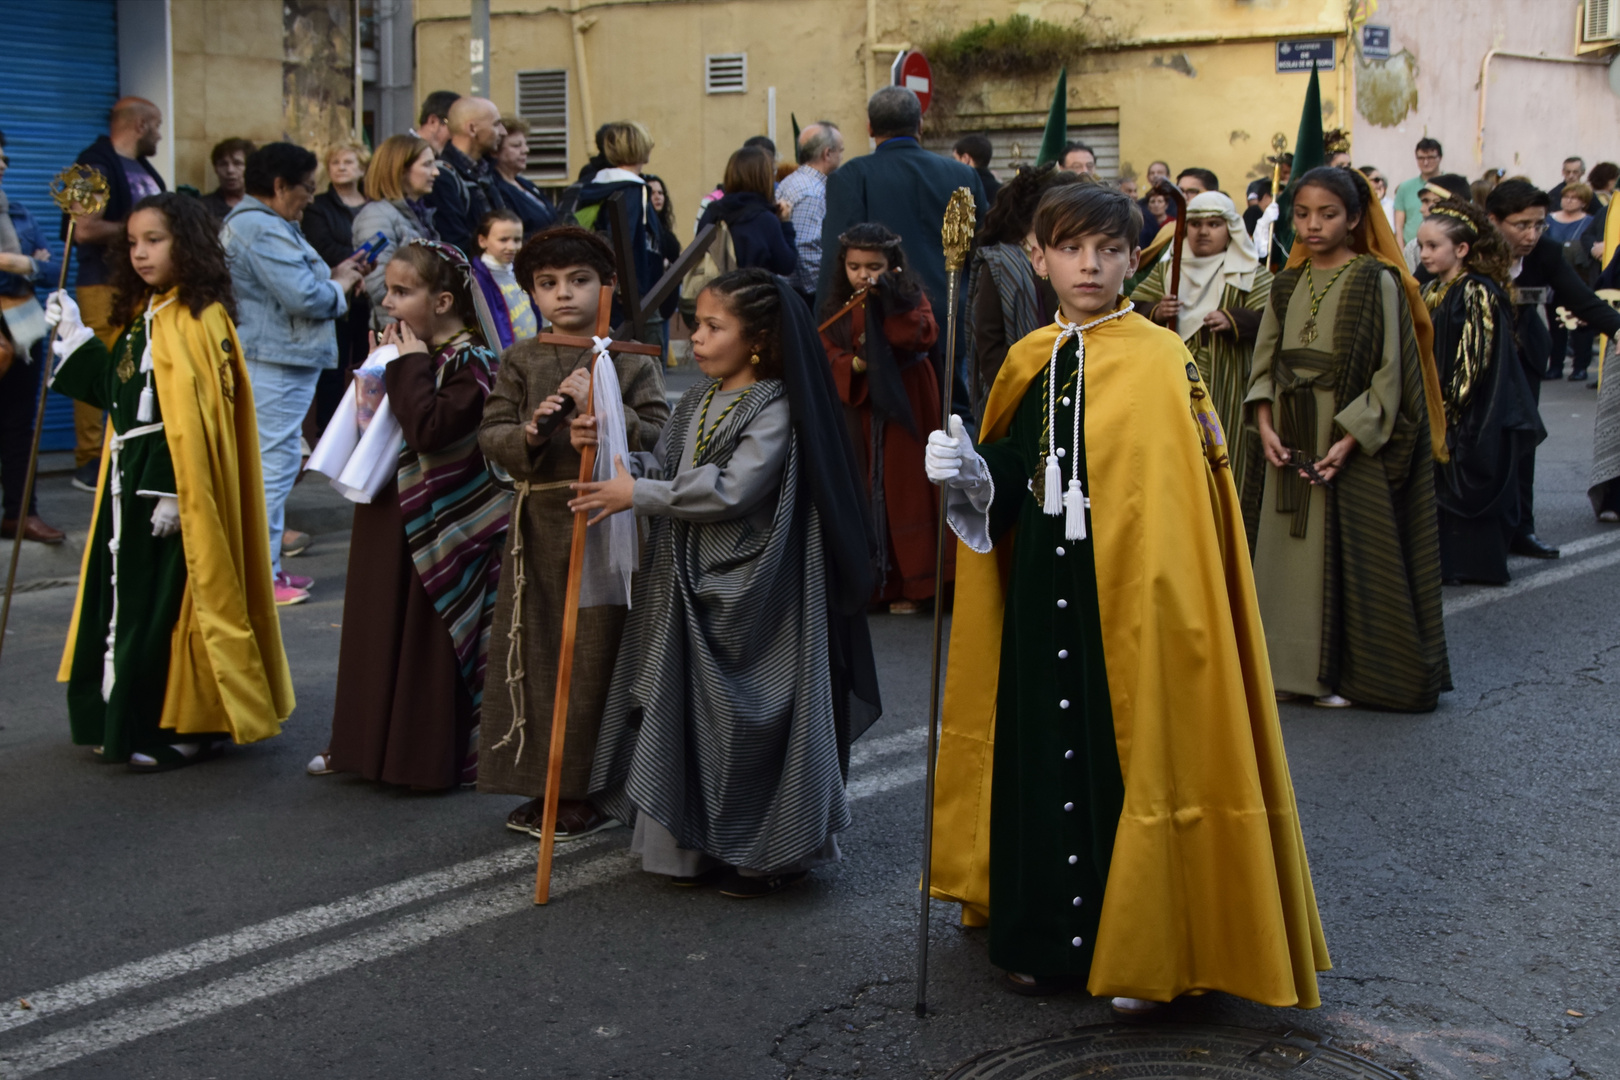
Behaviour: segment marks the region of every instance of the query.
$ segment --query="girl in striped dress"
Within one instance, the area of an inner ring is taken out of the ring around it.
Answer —
[[[632,454],[614,480],[580,485],[570,508],[603,516],[632,509],[651,520],[604,715],[590,782],[591,799],[602,813],[635,824],[634,848],[647,870],[689,885],[713,880],[730,897],[749,898],[777,892],[840,856],[835,835],[851,823],[843,786],[850,742],[881,712],[864,610],[872,588],[873,535],[839,399],[808,308],[784,281],[756,267],[715,279],[698,297],[693,355],[708,379],[685,394],[653,453]],[[571,428],[576,447],[595,440],[592,418],[582,417]]]
[[[398,345],[401,355],[384,368],[388,403],[402,430],[397,476],[369,502],[355,507],[332,733],[328,751],[309,762],[309,773],[352,772],[369,779],[424,789],[440,789],[475,780],[477,728],[501,550],[510,508],[508,495],[497,487],[476,441],[484,404],[493,386],[497,361],[482,327],[489,324],[465,256],[434,241],[414,240],[388,263],[383,308],[397,322],[385,329],[383,343]]]

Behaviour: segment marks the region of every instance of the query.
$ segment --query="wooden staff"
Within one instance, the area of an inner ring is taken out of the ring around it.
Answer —
[[[1170,283],[1166,295],[1179,298],[1179,288],[1184,241],[1187,227],[1187,199],[1178,187],[1166,177],[1158,181],[1155,189],[1165,196],[1176,208],[1176,225],[1172,247]],[[1168,321],[1168,328],[1174,331],[1178,330],[1179,316]]]
[[[921,892],[918,937],[916,1016],[926,1015],[926,1006],[933,827],[943,633],[944,562],[948,532],[947,513],[948,490],[942,485],[937,494],[938,502],[932,657],[927,756],[925,770],[925,811]],[[970,190],[959,187],[952,195],[943,217],[942,238],[948,282],[947,325],[944,378],[941,388],[943,429],[949,434],[954,384],[959,281],[972,243],[976,213]]]
[[[837,311],[831,315],[819,325],[818,331],[825,331],[862,302],[869,290],[869,286],[863,286],[855,291],[850,300]]]
[[[29,458],[21,498],[21,504],[3,599],[0,599],[0,653],[3,649],[16,575],[33,495],[48,392],[51,384],[51,367],[54,361],[54,346],[61,326],[52,326],[43,361],[46,368],[41,377]],[[56,176],[51,185],[51,197],[69,217],[57,292],[64,292],[77,218],[97,213],[105,207],[110,191],[107,181],[99,171],[89,166],[74,165]],[[19,357],[25,364],[28,359]]]
[[[588,513],[582,510],[574,515],[560,649],[555,689],[548,766],[534,896],[537,906],[548,903],[568,714],[580,602]],[[599,295],[596,336],[602,338],[609,334],[613,288],[604,284]],[[576,347],[593,348],[594,342],[587,338],[550,333],[538,335],[538,342]],[[595,443],[583,447],[578,478],[580,484],[592,481],[597,453]],[[610,351],[662,355],[658,346],[613,342]],[[580,416],[594,415],[594,378]]]

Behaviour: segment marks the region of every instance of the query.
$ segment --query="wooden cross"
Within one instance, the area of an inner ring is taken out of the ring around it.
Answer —
[[[615,254],[620,297],[631,324],[633,334],[640,338],[647,324],[658,320],[658,308],[681,283],[692,268],[702,259],[717,236],[716,226],[712,224],[703,227],[644,297],[640,295],[633,257],[631,227],[623,192],[617,192],[608,199],[610,238]]]
[[[542,825],[534,897],[536,905],[548,903],[566,728],[577,629],[588,513],[582,510],[575,514],[571,542],[560,655],[557,672]],[[599,297],[596,338],[608,337],[613,287],[604,284]],[[535,339],[542,343],[593,349],[596,342],[590,338],[544,332]],[[662,347],[634,342],[609,341],[607,351],[662,356]],[[578,479],[581,484],[592,481],[596,457],[595,444],[583,448]],[[594,415],[594,381],[581,415]]]

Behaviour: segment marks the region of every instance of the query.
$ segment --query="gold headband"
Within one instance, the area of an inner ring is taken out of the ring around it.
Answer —
[[[1447,216],[1464,223],[1477,239],[1478,229],[1473,219],[1463,212],[1451,207],[1437,206],[1431,209],[1431,216],[1438,215]]]

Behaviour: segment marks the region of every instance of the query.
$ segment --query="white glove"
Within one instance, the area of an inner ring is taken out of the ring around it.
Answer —
[[[929,434],[925,456],[925,470],[930,481],[959,488],[975,487],[982,479],[982,461],[978,456],[959,416],[951,415],[948,430],[937,430]]]
[[[180,531],[180,517],[177,498],[172,496],[160,496],[151,518],[152,524],[152,536],[161,538],[176,534]]]
[[[48,299],[45,310],[45,320],[47,325],[58,329],[53,351],[58,359],[65,359],[93,337],[93,331],[84,325],[79,307],[65,291],[57,290]]]

